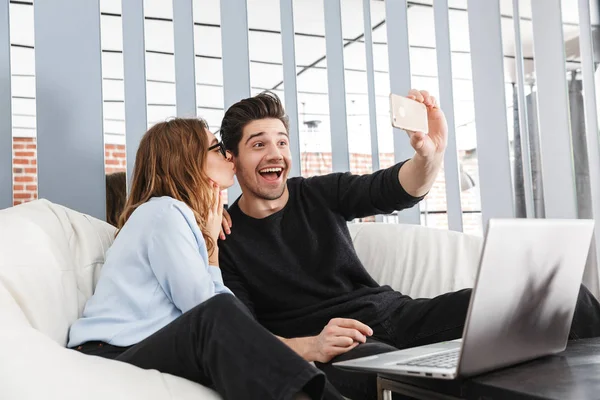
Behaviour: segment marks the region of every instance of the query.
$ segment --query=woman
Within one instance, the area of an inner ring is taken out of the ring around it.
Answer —
[[[70,330],[69,346],[84,353],[113,359],[175,375],[212,387],[226,399],[279,399],[322,398],[326,382],[323,374],[302,359],[255,321],[247,310],[224,285],[218,265],[217,239],[222,221],[220,190],[233,185],[234,165],[227,160],[224,148],[208,130],[205,122],[198,119],[174,119],[154,126],[142,138],[137,153],[130,195],[118,223],[119,229],[114,243],[109,250],[94,294],[86,304],[82,317],[73,324]],[[328,389],[328,398],[342,398]]]

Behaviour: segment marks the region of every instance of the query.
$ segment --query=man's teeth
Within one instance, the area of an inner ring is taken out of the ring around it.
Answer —
[[[282,168],[270,168],[266,169],[260,170],[260,173],[267,173],[272,172],[277,173],[282,172]]]

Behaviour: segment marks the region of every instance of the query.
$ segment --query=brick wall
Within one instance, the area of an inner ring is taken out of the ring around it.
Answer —
[[[35,138],[13,138],[13,205],[37,199],[37,147]],[[302,175],[306,177],[330,173],[332,169],[331,153],[301,153]],[[126,170],[126,154],[125,145],[113,144],[105,144],[105,172],[109,174]],[[446,211],[446,199],[444,175],[442,171],[439,175],[432,189],[422,205],[422,210],[435,211]],[[351,153],[350,158],[350,170],[356,174],[366,174],[372,172],[371,155],[367,154]],[[479,191],[475,188],[460,193],[463,210],[480,210]],[[481,234],[481,214],[463,214],[464,231],[470,233]],[[443,214],[430,214],[422,217],[422,222],[430,226],[447,229],[447,216]],[[468,173],[478,182],[477,159],[468,157],[461,154],[463,168]],[[380,166],[384,168],[393,165],[394,161],[393,153],[380,153]],[[227,202],[226,194],[223,202]]]
[[[13,205],[18,205],[38,198],[37,177],[37,149],[36,138],[13,138]],[[125,145],[117,145],[107,144],[105,147],[105,171],[107,174],[126,170],[126,160]]]
[[[305,152],[301,153],[302,171],[302,176],[306,177],[326,174],[332,172],[332,157],[331,153],[309,153]],[[350,153],[350,171],[355,174],[367,174],[372,172],[372,158],[370,154]],[[393,153],[380,153],[380,165],[383,169],[394,164],[394,157]]]
[[[35,138],[13,138],[13,205],[17,205],[37,198],[37,147]]]
[[[105,173],[108,174],[116,172],[126,172],[126,149],[124,144],[105,144]]]

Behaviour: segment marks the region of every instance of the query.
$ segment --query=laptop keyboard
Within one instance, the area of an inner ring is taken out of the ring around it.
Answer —
[[[451,351],[413,359],[407,362],[399,363],[396,365],[403,365],[425,367],[450,368],[457,367],[460,351],[460,349],[456,349]]]

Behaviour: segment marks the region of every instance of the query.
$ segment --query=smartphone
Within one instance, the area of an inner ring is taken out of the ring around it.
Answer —
[[[390,93],[390,110],[392,126],[401,129],[408,131],[419,131],[424,133],[428,133],[428,122],[427,109],[425,105],[409,98]]]

